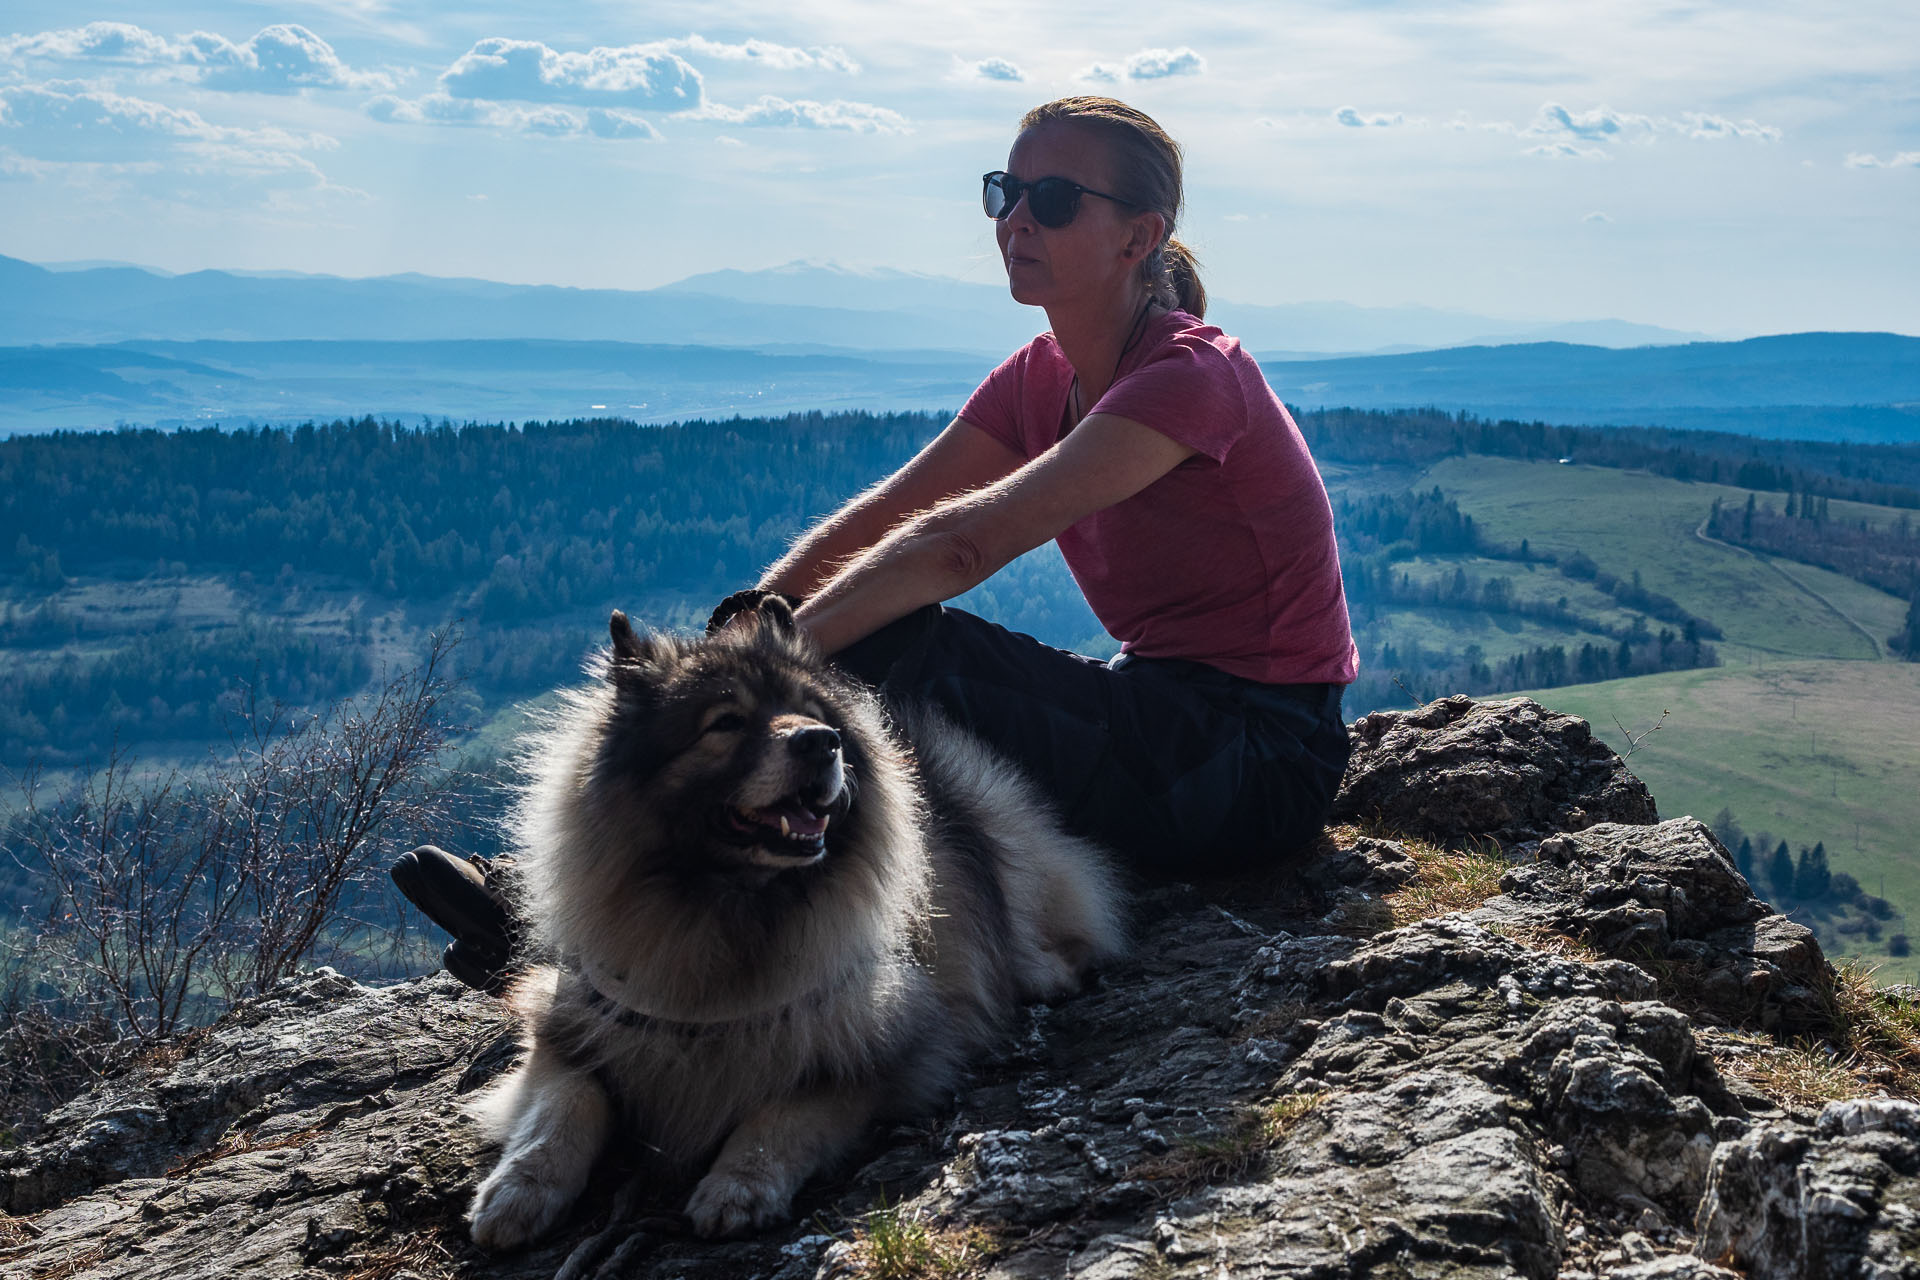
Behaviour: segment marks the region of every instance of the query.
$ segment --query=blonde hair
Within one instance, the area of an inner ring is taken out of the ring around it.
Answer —
[[[1204,318],[1207,295],[1199,276],[1197,259],[1190,249],[1172,236],[1183,205],[1182,149],[1152,117],[1116,99],[1087,95],[1059,99],[1029,110],[1019,123],[1022,131],[1058,121],[1092,126],[1110,141],[1116,170],[1114,195],[1161,216],[1164,224],[1163,241],[1140,262],[1141,275],[1157,302]]]

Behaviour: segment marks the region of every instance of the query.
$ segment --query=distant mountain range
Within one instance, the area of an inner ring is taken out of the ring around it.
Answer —
[[[177,275],[125,264],[80,262],[41,266],[0,256],[0,344],[103,343],[130,341],[335,339],[405,341],[469,338],[524,338],[756,347],[789,344],[872,350],[930,349],[1001,356],[1046,326],[1043,314],[1012,302],[1003,286],[889,270],[856,271],[823,263],[794,263],[764,271],[715,271],[647,291],[532,286],[411,274],[362,279],[280,272],[201,271]],[[1607,319],[1542,325],[1420,307],[1366,308],[1342,303],[1248,304],[1221,299],[1208,316],[1255,349],[1301,355],[1378,352],[1497,342],[1573,341],[1608,347],[1683,342],[1706,336]]]
[[[495,421],[605,416],[657,421],[848,409],[957,409],[996,357],[952,352],[868,352],[490,339],[434,341],[139,342],[92,346],[0,347],[0,433],[124,424],[184,425],[360,416]],[[1548,343],[1342,359],[1262,360],[1269,379],[1292,408],[1433,406],[1483,415],[1555,422],[1704,428],[1775,437],[1883,442],[1920,442],[1920,339],[1888,334],[1812,334],[1621,350]]]
[[[359,280],[288,273],[195,272],[176,276],[118,263],[61,263],[54,270],[0,256],[0,433],[135,423],[282,421],[361,415],[497,420],[616,416],[653,421],[822,409],[955,409],[986,372],[1046,320],[994,286],[888,270],[859,272],[820,263],[697,275],[652,291],[588,290],[406,275]],[[1701,427],[1761,435],[1869,441],[1920,439],[1920,338],[1868,333],[1797,334],[1726,342],[1692,342],[1676,332],[1603,320],[1531,331],[1555,340],[1509,341],[1491,318],[1417,308],[1369,309],[1329,303],[1265,307],[1221,302],[1208,314],[1258,354],[1280,396],[1294,408],[1427,406],[1551,422]],[[1328,356],[1327,350],[1412,346],[1391,354]]]

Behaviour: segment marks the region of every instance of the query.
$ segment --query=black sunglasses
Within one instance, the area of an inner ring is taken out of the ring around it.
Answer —
[[[1137,208],[1136,203],[1113,195],[1087,188],[1062,177],[1048,176],[1029,182],[1018,179],[1002,170],[983,174],[983,206],[987,215],[997,221],[1006,219],[1025,193],[1030,212],[1037,223],[1046,228],[1057,229],[1069,225],[1076,215],[1082,193]]]

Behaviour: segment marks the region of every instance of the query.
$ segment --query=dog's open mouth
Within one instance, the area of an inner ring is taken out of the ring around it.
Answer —
[[[808,863],[824,854],[826,834],[832,816],[830,812],[812,807],[797,796],[789,796],[773,805],[757,809],[743,809],[730,806],[725,809],[723,823],[726,830],[737,842],[765,850],[779,859]]]

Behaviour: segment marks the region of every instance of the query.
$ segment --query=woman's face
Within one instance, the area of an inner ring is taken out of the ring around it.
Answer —
[[[1097,196],[1081,195],[1074,220],[1060,229],[1043,227],[1032,217],[1025,194],[995,228],[1012,296],[1022,304],[1057,307],[1079,304],[1117,304],[1132,297],[1129,283],[1151,243],[1145,223],[1158,223],[1158,217]],[[1108,148],[1094,131],[1071,121],[1052,121],[1024,131],[1014,142],[1007,163],[1007,173],[1026,183],[1055,175],[1096,191],[1114,192],[1116,179]]]

